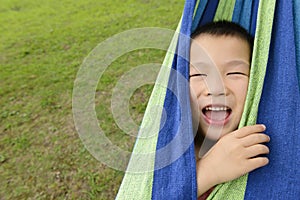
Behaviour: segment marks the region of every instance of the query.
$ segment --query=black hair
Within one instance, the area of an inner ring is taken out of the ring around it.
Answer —
[[[217,36],[234,36],[246,41],[249,45],[250,46],[251,54],[252,54],[254,39],[248,32],[248,31],[238,24],[233,22],[223,20],[221,21],[211,22],[199,27],[192,33],[191,38],[194,39],[200,35],[203,34],[207,34]]]

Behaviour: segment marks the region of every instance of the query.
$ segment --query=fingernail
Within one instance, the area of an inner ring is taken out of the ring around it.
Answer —
[[[266,126],[264,124],[260,124],[263,126],[264,130],[266,130]]]

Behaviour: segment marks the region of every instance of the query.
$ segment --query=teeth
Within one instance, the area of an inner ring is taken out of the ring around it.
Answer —
[[[208,112],[208,110],[211,111],[225,111],[229,109],[228,107],[207,107],[205,108]]]

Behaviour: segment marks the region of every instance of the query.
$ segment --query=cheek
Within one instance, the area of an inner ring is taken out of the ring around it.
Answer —
[[[248,88],[248,81],[245,81],[241,83],[239,88],[236,89],[238,90],[240,95],[242,96],[240,97],[244,100],[242,101],[245,102],[247,94]]]
[[[236,82],[231,85],[231,90],[234,94],[236,98],[237,102],[237,104],[242,106],[243,108],[246,99],[248,87],[248,79],[247,81],[245,80],[241,80],[237,82]]]
[[[190,82],[190,93],[191,97],[195,97],[196,95],[196,89],[198,88],[196,88],[194,83],[192,82]]]
[[[198,108],[198,99],[197,101],[199,94],[199,92],[195,84],[190,82],[190,97],[191,105],[193,109],[191,110]]]
[[[248,84],[248,78],[243,78],[245,77],[237,79],[229,80],[228,79],[227,84],[230,88],[232,92],[233,91],[235,94],[239,94],[245,96],[247,94]]]
[[[206,86],[204,82],[205,81],[190,80],[190,91],[191,97],[198,98],[205,90]]]

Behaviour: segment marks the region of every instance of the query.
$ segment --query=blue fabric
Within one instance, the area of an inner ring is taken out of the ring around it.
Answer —
[[[293,4],[294,8],[293,10],[294,18],[295,36],[296,41],[295,45],[296,44],[297,65],[298,75],[298,83],[300,88],[300,13],[300,0],[293,0]]]
[[[270,162],[267,166],[251,172],[248,177],[245,199],[299,199],[300,193],[300,170],[299,166],[300,160],[300,98],[297,71],[299,67],[299,7],[299,0],[290,1],[282,0],[277,0],[272,38],[266,76],[258,114],[258,123],[266,124],[267,128],[266,133],[270,135],[271,141],[268,145],[270,149]],[[189,87],[187,82],[179,80],[181,75],[188,79],[188,61],[181,57],[175,55],[172,68],[171,75],[164,104],[164,108],[168,116],[160,131],[157,146],[154,177],[152,195],[152,199],[197,199],[196,168],[194,155],[193,134],[191,122],[191,114],[189,98]],[[234,20],[247,28],[251,34],[255,35],[256,22],[259,0],[249,1],[237,1],[234,12]],[[213,20],[219,2],[214,0],[205,2],[205,6],[199,5],[202,10],[196,13],[195,20],[201,21],[193,23],[202,25]],[[187,0],[185,6],[182,22],[181,33],[189,36],[191,32],[195,1]],[[179,55],[189,59],[189,39],[180,36],[177,50]],[[251,9],[251,17],[247,16]]]
[[[193,20],[192,28],[192,32],[194,32],[197,28],[200,22],[200,18],[201,19],[203,14],[208,2],[208,0],[201,0],[201,4],[200,2],[199,5],[197,9],[196,13]]]
[[[173,199],[180,199],[184,200],[189,199],[197,199],[196,166],[194,154],[194,139],[192,127],[192,122],[190,106],[188,76],[189,78],[189,61],[184,58],[189,59],[190,42],[189,37],[191,35],[192,20],[195,7],[195,0],[186,0],[182,21],[181,32],[184,35],[179,37],[178,50],[178,54],[182,56],[175,56],[171,72],[164,104],[164,108],[167,114],[167,118],[159,134],[158,139],[156,155],[152,195],[152,199],[156,200]],[[184,76],[184,81],[179,77]]]
[[[236,2],[232,19],[232,21],[239,24],[247,30],[248,30],[253,37],[255,34],[256,25],[257,15],[259,0],[236,0]]]
[[[251,18],[251,22],[250,29],[249,31],[252,36],[256,35],[255,34],[256,26],[257,19],[257,15],[258,11],[259,3],[260,0],[253,0],[252,9]]]
[[[207,4],[201,19],[199,25],[200,26],[213,21],[215,15],[219,2],[219,0],[209,0]]]
[[[293,199],[299,199],[300,195],[300,169],[299,167],[300,159],[300,100],[299,87],[297,78],[295,44],[296,44],[293,20],[293,8],[292,1],[278,0],[276,6],[273,30],[269,58],[262,96],[258,114],[258,123],[266,124],[267,129],[266,133],[271,136],[271,140],[268,144],[270,151],[269,157],[270,163],[266,166],[250,173],[248,179],[245,196],[245,200],[262,199]]]
[[[236,0],[234,11],[232,19],[232,21],[239,24],[247,30],[251,29],[250,28],[250,25],[252,9],[252,0]]]
[[[237,23],[239,24],[247,30],[248,30],[250,34],[254,37],[256,29],[257,13],[258,12],[259,0],[236,0],[232,21]]]

